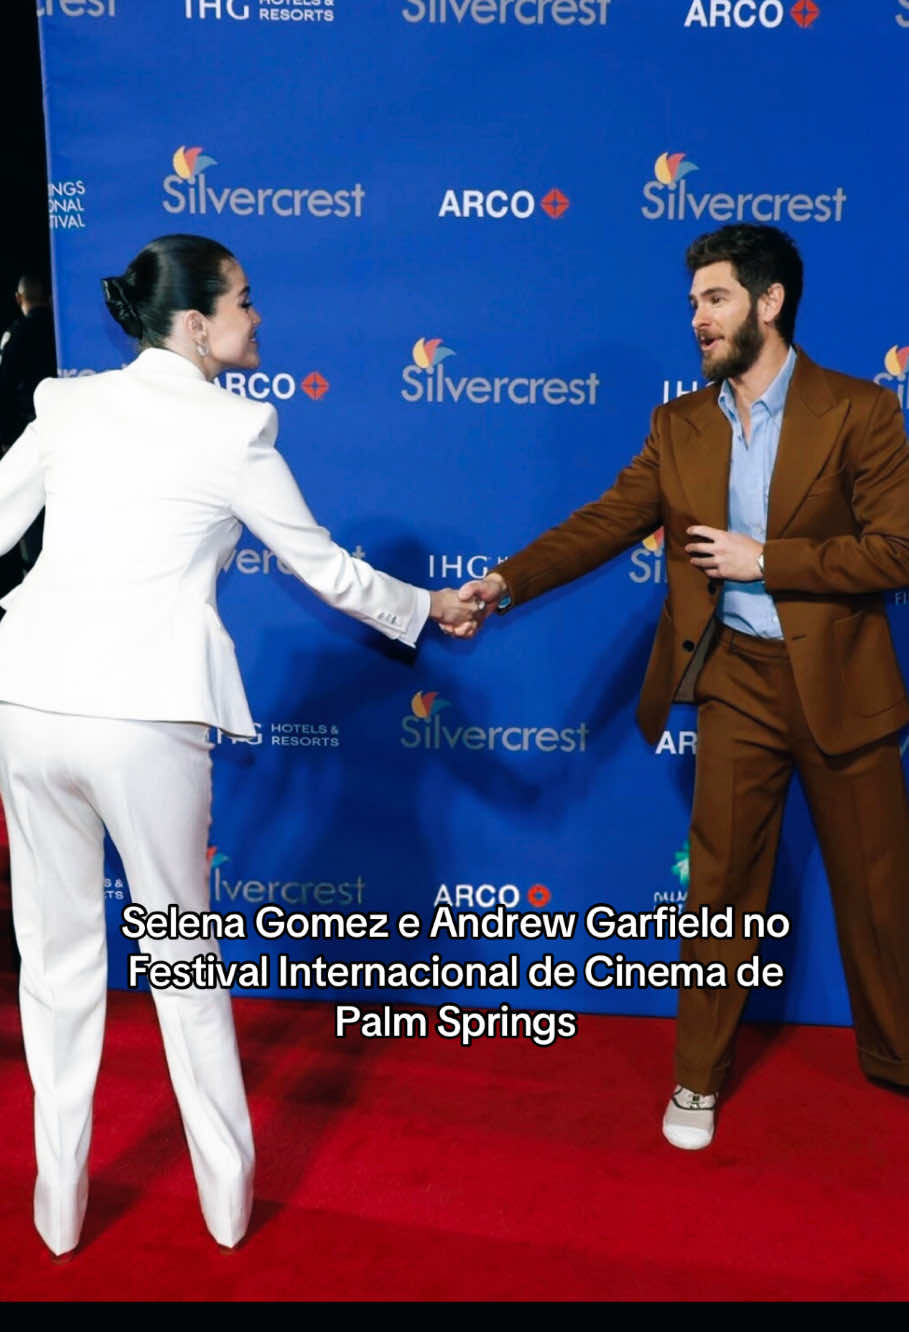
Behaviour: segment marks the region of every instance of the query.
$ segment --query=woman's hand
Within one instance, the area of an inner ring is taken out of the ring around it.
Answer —
[[[436,622],[444,633],[458,637],[467,638],[475,636],[485,612],[485,603],[479,598],[473,598],[467,601],[461,600],[456,589],[444,588],[430,592],[431,603],[430,618]]]

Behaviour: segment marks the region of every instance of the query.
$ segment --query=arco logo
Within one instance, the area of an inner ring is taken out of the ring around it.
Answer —
[[[509,910],[520,909],[521,891],[515,884],[497,885],[485,882],[477,884],[455,883],[450,885],[441,882],[433,900],[434,908],[444,905],[459,910],[490,910],[500,905]],[[545,908],[552,899],[552,892],[543,883],[535,883],[526,891],[525,900],[538,910]]]
[[[509,216],[522,222],[533,216],[538,204],[551,219],[559,219],[570,208],[570,200],[560,188],[552,187],[537,200],[531,190],[524,188],[509,191],[501,188],[486,190],[476,188],[460,189],[449,188],[445,190],[438,214],[440,218],[451,217],[461,219],[484,219],[501,220]]]
[[[321,399],[328,392],[330,385],[326,378],[318,371],[311,371],[301,382],[301,387],[304,393],[314,401]]]
[[[229,392],[258,401],[273,399],[283,402],[293,398],[299,389],[314,402],[326,396],[331,384],[321,372],[313,370],[298,382],[294,374],[281,371],[271,374],[261,371],[225,371],[223,377],[223,386]]]
[[[820,9],[814,0],[797,0],[790,11],[790,15],[799,27],[804,29],[812,26],[820,15]]]
[[[180,146],[173,155],[172,162],[175,173],[182,179],[188,181],[194,181],[197,175],[211,165],[217,165],[217,161],[213,158],[204,154],[200,146],[190,147]]]
[[[550,217],[555,219],[561,217],[570,205],[570,201],[560,189],[553,188],[544,195],[540,201],[541,206]]]
[[[684,19],[684,27],[751,29],[757,27],[768,29],[778,29],[783,25],[786,15],[786,10],[783,0],[691,0]],[[789,10],[789,17],[802,30],[810,28],[820,16],[820,9],[814,0],[796,0]]]

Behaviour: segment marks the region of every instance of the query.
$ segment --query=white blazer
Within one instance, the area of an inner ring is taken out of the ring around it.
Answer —
[[[104,717],[202,722],[245,737],[255,734],[231,639],[219,618],[215,584],[245,524],[323,600],[391,637],[413,646],[429,614],[429,594],[350,556],[316,523],[275,443],[278,419],[274,407],[240,398],[207,381],[194,364],[174,352],[150,348],[124,369],[89,377],[42,381],[34,395],[37,417],[0,462],[0,552],[11,548],[46,503],[43,552],[24,582],[2,600],[7,613],[0,624],[0,700],[52,711]]]

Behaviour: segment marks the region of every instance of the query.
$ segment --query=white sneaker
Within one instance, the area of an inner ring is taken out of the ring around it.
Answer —
[[[663,1136],[675,1147],[686,1150],[699,1150],[709,1146],[714,1136],[715,1114],[717,1099],[716,1094],[700,1094],[678,1085],[667,1106],[662,1125]]]

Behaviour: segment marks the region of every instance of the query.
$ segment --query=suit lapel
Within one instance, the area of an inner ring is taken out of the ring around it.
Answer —
[[[711,395],[695,404],[684,415],[684,422],[689,429],[689,438],[680,440],[676,455],[679,473],[689,506],[697,524],[726,529],[728,525],[728,498],[732,432],[730,424],[717,404],[718,390],[716,385]]]
[[[799,351],[784,410],[778,450],[770,487],[767,538],[771,540],[780,536],[829,456],[849,410],[849,400],[834,398],[822,369]]]

